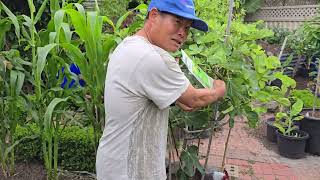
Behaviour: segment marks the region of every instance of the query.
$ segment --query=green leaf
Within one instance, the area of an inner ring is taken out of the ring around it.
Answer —
[[[297,99],[297,100],[292,106],[290,112],[290,116],[292,117],[296,116],[302,111],[303,105],[303,101],[301,99]]]
[[[120,31],[121,26],[126,19],[131,13],[132,15],[132,11],[129,11],[127,12],[118,19],[120,20],[117,21],[115,29],[117,32]]]
[[[86,20],[86,13],[84,7],[80,4],[78,3],[73,4],[75,5],[78,11],[84,20],[85,18]]]
[[[141,13],[146,14],[147,14],[147,12],[148,6],[145,4],[142,4],[138,5],[135,9],[135,10],[139,10]]]
[[[15,33],[19,41],[20,39],[20,28],[19,23],[17,18],[5,5],[1,2],[0,2],[2,6],[3,9],[8,16],[10,20],[11,20],[15,28]]]
[[[70,31],[70,27],[68,23],[62,23],[62,27],[65,37],[66,42],[69,43],[71,42],[72,36],[73,33]]]
[[[51,126],[52,116],[57,105],[63,102],[65,102],[70,98],[68,97],[63,99],[61,98],[56,98],[52,100],[47,108],[47,109],[44,115],[44,124],[45,130],[47,133],[51,130]]]
[[[281,64],[278,58],[274,56],[270,56],[268,57],[267,57],[266,61],[266,65],[268,69],[273,70],[280,67],[281,65]]]
[[[257,126],[259,121],[259,117],[257,113],[253,111],[249,111],[251,112],[246,112],[246,116],[248,120],[249,126],[252,128],[256,128]]]
[[[303,119],[305,117],[303,116],[298,116],[294,118],[293,117],[293,121],[299,121]]]
[[[10,75],[10,92],[11,96],[15,96],[15,92],[16,84],[18,78],[18,74],[17,71],[11,70]]]
[[[200,163],[199,164],[198,155],[198,147],[194,146],[188,146],[186,150],[182,152],[181,157],[181,158],[183,165],[182,170],[190,177],[194,176],[195,173],[194,168],[194,167],[198,169],[201,174],[204,174],[204,170]]]
[[[283,134],[287,133],[286,132],[286,131],[282,124],[278,123],[279,122],[274,122],[273,125],[274,126]]]
[[[58,38],[59,38],[60,29],[61,29],[64,18],[65,12],[65,10],[58,10],[54,15],[54,20],[55,30],[58,35],[57,39]]]
[[[24,17],[25,22],[23,24],[28,27],[31,28],[33,26],[32,21],[33,20],[29,19],[31,18],[25,15],[22,15],[23,19]]]
[[[44,0],[39,10],[38,11],[34,20],[34,24],[36,24],[40,19],[43,13],[46,8],[46,7],[48,0]]]
[[[86,81],[89,79],[86,79],[89,75],[89,71],[88,73],[87,70],[89,65],[85,57],[80,50],[80,49],[72,44],[68,43],[62,43],[61,45],[66,51],[67,52],[71,54],[74,58],[74,60],[77,65],[81,70],[81,74],[82,73]]]
[[[54,15],[56,11],[58,11],[60,8],[59,1],[61,0],[50,0],[50,10],[52,15]]]
[[[35,11],[35,7],[33,1],[34,0],[28,0],[28,4],[30,12],[30,14],[34,14],[36,10]]]
[[[108,17],[104,16],[102,16],[103,22],[105,22],[112,26],[113,30],[114,31],[115,31],[115,27],[113,21],[112,23],[112,19],[111,21]]]
[[[234,108],[232,105],[230,107],[220,113],[227,114],[235,109]]]
[[[282,87],[280,88],[285,89],[284,92],[285,90],[284,94],[285,93],[287,88],[289,87],[294,88],[296,87],[296,81],[288,76],[283,74],[280,72],[276,72],[275,74],[274,72],[274,77],[281,80],[282,82]]]
[[[18,144],[22,142],[21,141],[28,139],[35,139],[39,136],[35,135],[31,135],[31,136],[24,137],[21,139],[16,141],[5,150],[4,155],[4,157],[6,160],[9,154],[10,153],[11,153]]]
[[[57,36],[57,32],[50,32],[49,35],[49,42],[50,44],[55,43],[55,40]]]
[[[48,54],[53,48],[57,46],[57,44],[49,44],[43,47],[38,47],[38,52],[37,50],[38,57],[36,71],[36,75],[39,79],[41,76],[41,74],[44,68],[46,63],[46,59]]]
[[[291,103],[289,99],[287,98],[282,98],[276,97],[278,98],[273,99],[282,105],[288,107],[292,104]]]
[[[72,23],[75,29],[75,32],[79,35],[82,40],[85,40],[89,38],[86,36],[90,35],[87,31],[86,20],[81,14],[81,13],[73,9],[68,9],[64,11],[71,17],[71,19]]]
[[[25,77],[25,74],[21,72],[18,72],[17,76],[18,75],[16,86],[16,93],[15,91],[16,95],[19,95],[23,86],[24,81]]]
[[[279,121],[282,119],[287,119],[288,117],[288,115],[287,114],[282,112],[278,112],[276,115],[276,120]]]

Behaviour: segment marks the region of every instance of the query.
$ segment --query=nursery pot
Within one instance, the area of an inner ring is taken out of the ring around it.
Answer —
[[[271,142],[272,142],[276,143],[277,141],[277,135],[276,133],[277,129],[273,124],[275,120],[275,118],[269,118],[269,120],[268,118],[266,122],[267,126],[267,139]]]
[[[312,111],[311,109],[307,109],[309,110],[304,110],[304,118],[301,122],[301,130],[302,130],[308,133],[310,137],[307,142],[306,147],[306,152],[316,155],[320,155],[320,115],[318,118],[317,113],[315,117],[311,117]],[[320,114],[320,112],[318,108],[316,112]],[[310,116],[307,116],[306,113],[309,112]]]
[[[278,147],[280,155],[284,156],[285,157],[296,159],[301,158],[305,156],[305,152],[306,142],[309,137],[308,133],[305,132],[300,130],[293,130],[292,133],[298,133],[298,137],[283,135],[278,129],[277,132],[276,130],[277,134]]]
[[[266,120],[268,121],[266,121],[267,127],[267,139],[271,142],[276,143],[277,141],[277,132],[276,134],[277,128],[272,124],[275,122],[275,118],[273,117]],[[294,122],[294,125],[296,129],[299,129],[299,124],[296,122]]]

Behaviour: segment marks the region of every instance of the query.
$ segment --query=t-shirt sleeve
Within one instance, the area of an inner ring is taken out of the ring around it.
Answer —
[[[181,70],[178,63],[175,60],[169,53],[162,53],[160,54],[154,53],[150,53],[144,56],[141,61],[138,68],[136,73],[137,77],[136,78],[141,95],[142,94],[152,101],[157,105],[159,109],[163,109],[167,108],[171,104],[175,102],[187,89],[190,83],[189,81]]]

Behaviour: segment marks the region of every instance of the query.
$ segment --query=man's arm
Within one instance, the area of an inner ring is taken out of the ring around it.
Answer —
[[[182,104],[182,103],[178,101],[177,100],[175,104],[180,107],[183,111],[190,112],[195,111],[195,109],[189,107],[184,104]]]
[[[212,103],[217,101],[225,95],[226,88],[224,82],[220,80],[215,80],[214,82],[213,89],[197,89],[195,88],[190,84],[186,91],[178,98],[178,102],[189,108],[194,109],[204,107]]]

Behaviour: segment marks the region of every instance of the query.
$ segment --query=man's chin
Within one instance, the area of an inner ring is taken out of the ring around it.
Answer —
[[[174,47],[176,48],[172,48],[165,50],[171,53],[173,53],[177,52],[180,48],[181,47]]]

